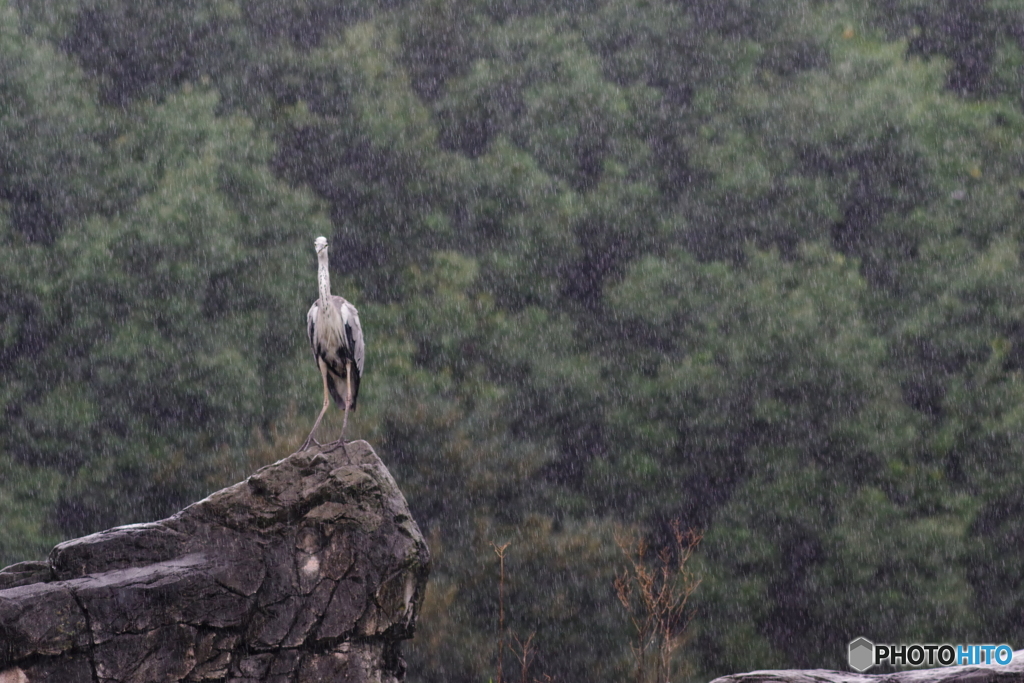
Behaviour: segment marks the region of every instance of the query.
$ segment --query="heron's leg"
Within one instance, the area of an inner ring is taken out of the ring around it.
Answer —
[[[304,451],[312,443],[320,445],[314,438],[314,434],[329,406],[330,401],[327,383],[327,369],[323,360],[318,358],[318,365],[322,375],[324,394],[324,401],[322,409],[314,424],[312,429],[307,439],[298,451]]]
[[[334,441],[326,445],[329,447],[341,446],[343,451],[347,453],[345,446],[344,433],[347,425],[347,421],[349,410],[351,403],[351,361],[346,362],[346,395],[344,403],[344,415],[341,435],[338,440]]]
[[[343,423],[340,440],[344,444],[344,437],[349,409],[352,402],[351,369],[351,361],[346,361],[346,397]]]

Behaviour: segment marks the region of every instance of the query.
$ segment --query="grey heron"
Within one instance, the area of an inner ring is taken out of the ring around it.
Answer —
[[[338,441],[343,443],[349,410],[354,411],[364,365],[365,347],[357,309],[341,296],[331,296],[328,261],[328,244],[325,236],[316,237],[314,244],[318,260],[318,275],[319,297],[312,305],[307,315],[307,333],[314,357],[323,379],[324,393],[323,407],[306,441],[300,449],[304,451],[311,443],[315,443],[314,434],[329,406],[331,397],[345,410],[341,436]]]

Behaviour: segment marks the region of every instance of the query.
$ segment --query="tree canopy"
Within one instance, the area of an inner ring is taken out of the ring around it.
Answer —
[[[156,519],[298,447],[317,410],[320,382],[304,339],[304,312],[316,295],[313,239],[323,233],[331,242],[332,287],[359,307],[367,341],[366,379],[349,435],[369,439],[392,469],[437,557],[425,611],[408,656],[412,681],[477,681],[494,677],[498,562],[492,544],[510,542],[506,569],[508,624],[537,643],[536,675],[618,681],[629,668],[628,623],[614,595],[616,528],[635,527],[658,546],[675,520],[705,533],[697,558],[702,579],[687,657],[694,680],[761,667],[845,667],[846,644],[860,634],[879,642],[1011,642],[1024,636],[1020,515],[1024,504],[1024,1],[790,0],[387,1],[279,0],[18,0],[0,7],[0,565],[38,557],[57,541],[119,524]]]

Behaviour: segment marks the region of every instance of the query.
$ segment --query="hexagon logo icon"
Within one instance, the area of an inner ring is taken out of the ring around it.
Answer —
[[[858,637],[849,644],[849,665],[854,670],[861,673],[874,666],[874,644],[870,641],[863,637]]]

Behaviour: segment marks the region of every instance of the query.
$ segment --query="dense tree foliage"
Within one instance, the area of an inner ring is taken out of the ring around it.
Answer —
[[[618,526],[638,528],[657,546],[674,520],[704,531],[694,636],[685,652],[693,678],[766,667],[843,667],[847,642],[860,634],[881,642],[1013,642],[1024,636],[1020,519],[1024,498],[1024,1],[630,0],[548,1],[15,0],[0,14],[0,564],[37,557],[59,539],[163,515],[299,445],[319,403],[319,379],[305,347],[303,316],[315,293],[312,240],[329,237],[335,288],[360,307],[368,348],[364,390],[350,433],[371,440],[391,467],[438,557],[425,612],[408,658],[413,681],[483,681],[495,675],[498,560],[492,544],[508,542],[505,592],[509,625],[537,645],[536,676],[617,681],[629,671],[628,622],[613,594]]]

